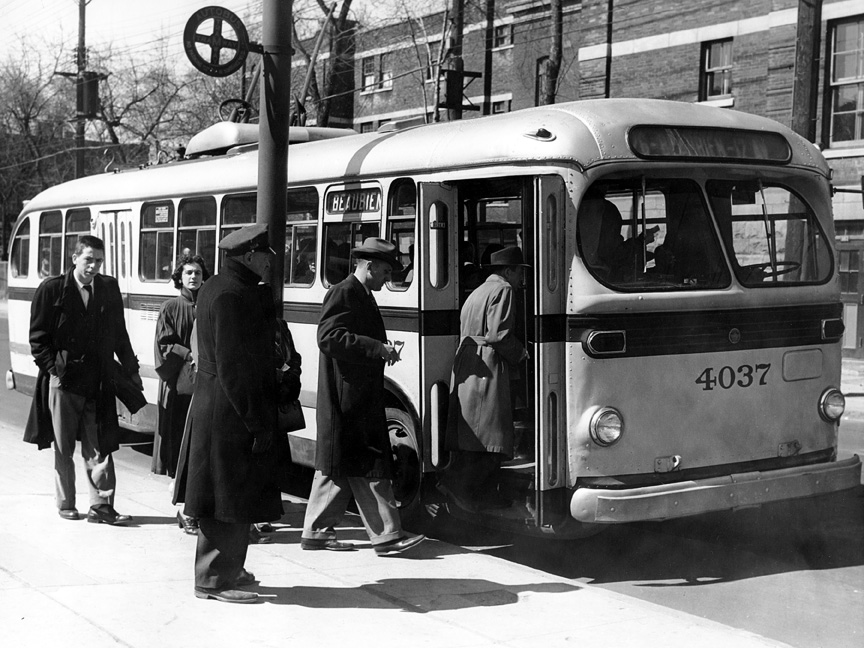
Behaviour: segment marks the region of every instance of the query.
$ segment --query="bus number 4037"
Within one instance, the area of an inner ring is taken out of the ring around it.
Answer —
[[[709,391],[718,386],[723,389],[729,389],[736,385],[743,388],[754,386],[763,386],[767,384],[767,375],[770,369],[771,364],[756,364],[755,366],[749,365],[742,365],[735,369],[727,365],[717,370],[710,367],[705,369],[694,382],[703,386],[703,390]]]

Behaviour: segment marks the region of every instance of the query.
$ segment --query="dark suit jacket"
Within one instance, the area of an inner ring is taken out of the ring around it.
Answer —
[[[49,374],[56,374],[64,387],[74,390],[77,383],[90,379],[92,375],[83,376],[81,372],[97,372],[98,389],[97,404],[97,418],[99,426],[99,448],[104,454],[118,449],[118,423],[114,388],[112,382],[115,353],[127,375],[138,374],[139,364],[131,345],[125,323],[123,302],[117,281],[113,277],[98,275],[94,277],[94,293],[91,308],[95,313],[95,358],[83,340],[86,311],[71,270],[64,275],[47,279],[37,288],[31,307],[30,338],[31,350],[39,370],[34,396],[24,438],[25,442],[36,443],[40,449],[49,447],[55,438],[48,405]]]
[[[386,342],[386,328],[373,298],[353,274],[329,290],[323,302],[317,335],[320,352],[317,403],[317,427],[316,468],[331,477],[358,476],[390,478],[392,460],[385,415],[384,396],[384,377],[385,361],[381,359],[379,342]]]

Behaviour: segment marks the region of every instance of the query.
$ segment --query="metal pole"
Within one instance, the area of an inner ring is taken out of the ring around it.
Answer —
[[[287,174],[289,118],[291,105],[290,80],[291,62],[293,50],[291,46],[292,6],[291,0],[264,0],[262,18],[262,37],[263,53],[261,61],[261,81],[259,111],[259,150],[258,185],[256,223],[268,223],[270,244],[277,254],[274,264],[272,284],[273,298],[280,316],[282,312],[284,277],[285,232],[287,205]]]
[[[74,145],[76,150],[75,155],[75,178],[81,178],[86,175],[85,164],[85,128],[84,83],[86,67],[85,13],[86,5],[86,0],[79,0],[79,21],[78,44],[76,55],[77,72],[76,81],[76,116]]]

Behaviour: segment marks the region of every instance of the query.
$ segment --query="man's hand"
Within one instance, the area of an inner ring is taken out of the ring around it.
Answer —
[[[391,366],[401,360],[400,354],[395,345],[389,342],[387,343],[382,343],[382,358],[386,361],[388,366]]]
[[[253,447],[252,450],[253,454],[260,454],[266,452],[272,444],[273,438],[272,432],[269,430],[262,430],[255,434]]]

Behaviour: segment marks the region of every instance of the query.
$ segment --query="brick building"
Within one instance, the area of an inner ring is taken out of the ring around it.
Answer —
[[[820,145],[833,170],[836,187],[858,189],[864,170],[864,2],[857,0],[563,0],[563,57],[557,92],[557,102],[600,97],[647,97],[708,104],[767,116],[793,127],[793,110],[808,110],[794,100],[800,7],[822,6],[814,15],[813,110],[809,110],[809,138]],[[353,101],[340,101],[330,114],[330,124],[350,126],[362,131],[376,129],[388,121],[433,116],[436,95],[435,66],[441,45],[445,15],[394,17],[392,24],[372,30],[352,29],[353,86],[349,75],[339,87],[340,95],[353,97]],[[464,120],[539,104],[539,80],[550,45],[550,0],[514,0],[495,3],[493,16],[487,20],[485,0],[466,0],[462,47],[465,70],[490,77],[466,80],[465,103],[477,109],[463,111]],[[864,238],[864,212],[859,195],[838,193],[834,204],[840,237]],[[325,55],[320,66],[329,64]]]
[[[700,102],[769,117],[790,126],[819,145],[832,170],[834,186],[839,189],[834,201],[840,280],[844,298],[850,305],[864,302],[864,214],[861,195],[841,190],[860,190],[864,171],[864,0],[562,0],[564,46],[555,102],[602,97],[660,98],[686,102]],[[441,13],[428,16],[396,16],[389,26],[372,30],[356,29],[352,45],[353,88],[349,80],[341,90],[354,101],[343,103],[343,110],[331,112],[331,125],[346,125],[367,132],[389,121],[413,118],[434,119],[436,69],[445,18]],[[540,104],[541,77],[551,44],[550,0],[497,0],[492,17],[486,16],[487,0],[466,0],[462,51],[465,71],[482,73],[467,85],[464,104],[478,108],[462,112],[464,120]]]

